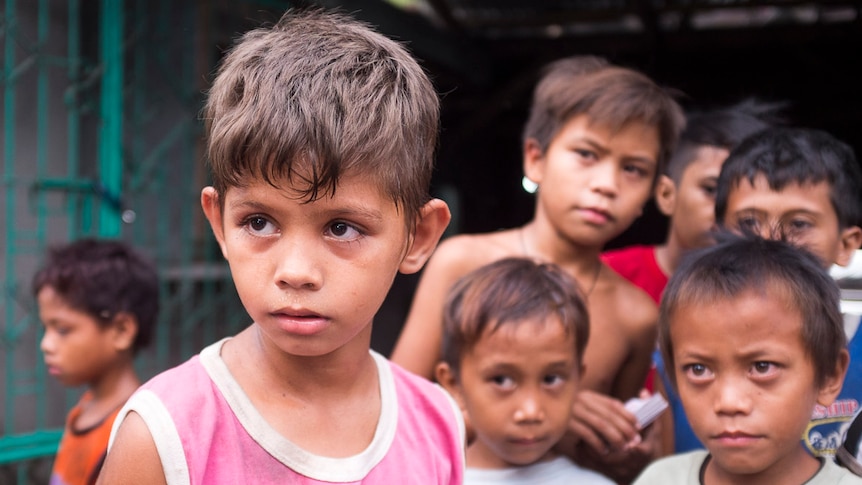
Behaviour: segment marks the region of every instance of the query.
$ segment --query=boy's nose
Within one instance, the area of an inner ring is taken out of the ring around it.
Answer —
[[[715,384],[715,391],[714,402],[716,414],[725,415],[748,414],[751,412],[752,402],[743,379],[739,378],[724,377],[718,379]]]
[[[275,284],[281,288],[287,287],[297,289],[319,289],[323,281],[318,260],[316,244],[304,244],[301,238],[284,238],[274,256],[277,260],[274,274]]]
[[[45,330],[43,335],[40,341],[40,349],[44,354],[48,354],[52,353],[54,347],[53,342],[53,338],[50,331]]]
[[[592,170],[590,181],[590,185],[591,189],[609,197],[613,197],[617,194],[619,185],[618,176],[618,171],[615,163],[608,160],[604,160],[595,164]]]
[[[544,418],[544,411],[539,398],[533,392],[526,392],[520,401],[514,416],[515,421],[519,423],[534,423],[541,422]]]

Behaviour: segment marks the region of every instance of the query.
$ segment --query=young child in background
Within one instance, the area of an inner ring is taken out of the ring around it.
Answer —
[[[41,347],[48,372],[67,387],[85,386],[87,390],[69,413],[51,476],[51,485],[81,485],[94,484],[105,458],[111,426],[121,407],[141,384],[133,366],[135,354],[150,342],[159,309],[158,277],[154,265],[123,241],[83,239],[49,250],[44,266],[33,277],[32,289],[38,305],[39,317],[44,329]]]
[[[559,265],[578,281],[583,290],[591,318],[591,340],[583,355],[586,368],[573,412],[570,435],[560,445],[570,454],[624,482],[633,477],[632,468],[638,471],[652,457],[651,440],[642,440],[634,415],[624,408],[624,401],[639,394],[649,367],[656,334],[657,308],[647,295],[602,264],[599,255],[605,243],[625,230],[640,214],[685,121],[677,101],[646,76],[593,57],[571,57],[549,64],[534,93],[531,111],[523,136],[523,162],[525,175],[538,185],[534,217],[524,226],[486,234],[454,236],[444,241],[431,259],[419,283],[408,318],[391,358],[418,374],[432,378],[439,357],[443,331],[442,315],[446,293],[458,278],[479,267],[507,257],[527,257]]]
[[[648,293],[658,305],[669,277],[687,252],[713,244],[712,234],[715,224],[714,210],[716,186],[721,167],[731,150],[747,137],[780,121],[777,115],[782,105],[775,103],[765,103],[750,99],[729,107],[690,113],[686,126],[663,174],[659,176],[654,195],[657,207],[669,220],[667,237],[663,244],[652,246],[638,245],[608,251],[602,254],[603,261],[615,271]],[[648,380],[669,401],[669,410],[662,418],[663,455],[702,448],[686,419],[679,398],[673,393],[660,354],[657,350],[653,355],[654,369],[660,380]]]
[[[463,479],[464,427],[458,406],[442,388],[391,364],[370,349],[372,321],[398,272],[417,272],[434,249],[450,217],[446,204],[428,196],[438,126],[439,102],[430,80],[404,47],[349,16],[316,10],[288,11],[274,26],[248,31],[222,61],[204,109],[213,185],[202,190],[201,202],[252,324],[240,333],[205,348],[198,356],[144,384],[119,415],[100,484],[320,483],[459,484]]]
[[[783,241],[750,237],[731,239],[704,250],[682,264],[670,279],[662,300],[660,316],[660,346],[691,425],[706,448],[662,459],[649,466],[634,484],[702,484],[706,485],[771,484],[862,484],[862,479],[826,458],[816,458],[806,451],[799,439],[808,424],[814,406],[830,406],[839,393],[848,363],[838,287],[814,256]]]
[[[443,361],[436,368],[436,378],[454,396],[473,426],[475,438],[466,451],[465,485],[528,485],[613,484],[610,480],[592,471],[580,468],[566,457],[554,451],[554,447],[566,432],[583,367],[582,357],[590,331],[588,314],[577,283],[557,266],[524,258],[507,258],[479,268],[461,278],[450,291],[444,311]]]
[[[823,267],[828,268],[834,264],[846,266],[862,242],[862,230],[859,226],[862,206],[862,172],[851,148],[828,133],[811,129],[773,128],[749,138],[733,151],[721,170],[716,198],[716,217],[719,224],[736,232],[754,232],[764,237],[785,238],[806,249],[818,257]],[[850,367],[841,392],[831,406],[816,406],[803,440],[809,451],[818,456],[833,456],[840,445],[842,433],[862,400],[862,336],[858,330],[859,317],[844,318],[850,358]]]

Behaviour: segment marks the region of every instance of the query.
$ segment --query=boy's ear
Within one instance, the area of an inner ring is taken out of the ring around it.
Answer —
[[[663,174],[658,176],[655,191],[655,200],[657,208],[666,216],[671,217],[675,211],[676,197],[676,186],[672,179],[666,175]]]
[[[127,351],[132,349],[135,339],[138,333],[138,323],[136,318],[132,315],[126,312],[120,312],[115,315],[111,323],[110,331],[113,333],[112,338],[114,346],[118,351]]]
[[[837,357],[837,362],[835,370],[832,376],[827,376],[822,384],[818,393],[817,400],[818,404],[828,407],[834,402],[842,389],[846,373],[848,369],[850,359],[848,351],[843,348]]]
[[[209,186],[203,189],[201,195],[201,205],[206,217],[209,222],[216,239],[222,251],[223,257],[227,258],[226,249],[224,243],[224,226],[221,207],[217,191],[213,187]]]
[[[447,204],[439,199],[432,199],[421,208],[414,232],[408,245],[407,251],[403,258],[399,267],[399,271],[404,274],[411,274],[419,271],[434,251],[451,218],[451,214]]]
[[[529,138],[525,142],[523,150],[523,165],[524,175],[533,182],[539,185],[542,181],[544,169],[544,152],[541,148],[539,142],[533,138]]]
[[[437,381],[455,400],[461,410],[465,412],[465,405],[462,392],[456,375],[453,369],[445,362],[439,362],[435,369],[435,377]]]
[[[841,266],[845,266],[849,265],[855,253],[860,247],[862,244],[862,229],[858,226],[852,226],[841,230],[840,247],[835,263]]]

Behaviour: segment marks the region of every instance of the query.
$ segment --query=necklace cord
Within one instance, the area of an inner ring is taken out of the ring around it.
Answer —
[[[591,284],[589,288],[584,294],[585,299],[588,299],[591,294],[597,285],[598,280],[603,266],[603,264],[599,261],[596,267],[592,280]],[[526,241],[525,232],[525,228],[521,227],[519,230],[519,238],[523,254],[526,257],[532,257],[530,253],[527,248]]]

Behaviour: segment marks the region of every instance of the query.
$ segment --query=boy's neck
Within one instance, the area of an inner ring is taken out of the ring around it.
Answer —
[[[593,275],[600,263],[601,246],[591,246],[577,245],[570,240],[560,237],[559,232],[553,229],[550,225],[539,220],[533,220],[519,229],[522,248],[525,256],[555,263],[565,267],[579,275]]]
[[[266,387],[289,394],[308,397],[312,400],[317,396],[325,399],[326,394],[333,392],[343,396],[355,388],[362,389],[366,386],[370,377],[376,379],[377,371],[376,365],[369,352],[370,344],[370,327],[344,346],[329,354],[311,357],[291,355],[274,348],[260,332],[256,325],[252,325],[224,345],[222,354],[233,374],[242,382],[242,368],[254,367],[257,377],[267,382]],[[231,354],[234,350],[244,355]],[[242,362],[239,366],[232,364]]]
[[[712,455],[708,455],[701,473],[701,485],[748,485],[797,484],[802,485],[806,483],[819,472],[823,464],[821,460],[811,455],[800,446],[798,452],[791,457],[786,457],[782,460],[785,464],[774,464],[769,469],[753,474],[739,474],[730,472],[720,467],[713,458]]]
[[[549,227],[545,227],[536,220],[518,229],[518,235],[522,251],[524,256],[554,263],[566,270],[576,279],[583,289],[585,297],[589,297],[597,286],[603,265],[599,257],[601,248],[580,247],[573,245],[570,241],[562,239]]]
[[[684,250],[669,237],[668,241],[660,245],[654,246],[654,252],[656,263],[664,274],[669,277],[674,273],[680,262],[684,254]]]
[[[115,402],[121,403],[128,399],[135,390],[139,387],[141,383],[136,373],[131,355],[122,357],[110,365],[109,369],[92,382],[88,386],[94,401],[106,403]]]
[[[141,383],[135,371],[131,356],[120,360],[110,367],[110,369],[88,385],[88,390],[92,398],[83,403],[81,411],[73,425],[78,430],[85,430],[99,424],[114,411],[120,408],[137,389]]]

